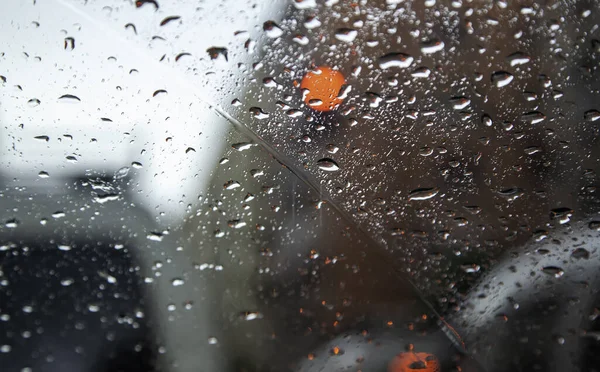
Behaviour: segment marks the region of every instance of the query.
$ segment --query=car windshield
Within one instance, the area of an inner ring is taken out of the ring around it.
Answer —
[[[412,0],[221,0],[4,0],[0,17],[0,366],[7,371],[219,371],[488,371],[596,371],[599,367],[600,287],[600,200],[597,189],[600,169],[600,7],[597,1]]]

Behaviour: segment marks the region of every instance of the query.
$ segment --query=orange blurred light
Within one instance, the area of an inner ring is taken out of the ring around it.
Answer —
[[[388,365],[388,372],[408,372],[412,371],[427,372],[441,372],[440,364],[436,357],[432,354],[424,352],[404,352],[397,355]]]
[[[326,66],[321,66],[306,73],[299,87],[304,90],[304,102],[313,109],[319,111],[329,111],[334,109],[343,102],[343,98],[338,97],[340,90],[345,83],[345,79],[342,73]]]

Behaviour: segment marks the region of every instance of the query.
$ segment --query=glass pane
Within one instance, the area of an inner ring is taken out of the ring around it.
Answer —
[[[2,183],[0,363],[16,370],[96,369],[227,370],[385,370],[393,372],[416,369],[593,371],[596,365],[598,272],[596,262],[600,204],[597,196],[599,91],[597,64],[600,48],[597,3],[587,2],[383,1],[292,0],[243,3],[236,1],[9,0],[0,16],[0,53],[2,142],[0,179]]]

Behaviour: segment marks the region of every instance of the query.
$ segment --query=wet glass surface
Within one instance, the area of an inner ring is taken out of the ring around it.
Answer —
[[[598,251],[600,200],[597,195],[598,173],[600,18],[597,2],[412,1],[285,1],[259,2],[10,0],[0,16],[1,214],[4,224],[0,229],[0,363],[12,370],[128,370],[209,371],[332,370],[595,371],[598,367]]]

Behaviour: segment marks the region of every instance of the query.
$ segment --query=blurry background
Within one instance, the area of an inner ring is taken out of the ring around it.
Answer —
[[[301,1],[242,3],[236,1],[8,0],[0,14],[1,198],[3,225],[0,229],[0,363],[9,370],[114,370],[223,371],[385,369],[390,359],[413,343],[415,350],[436,353],[445,370],[598,371],[598,251],[600,201],[597,195],[598,171],[600,18],[596,1],[530,3],[495,1]],[[318,113],[305,106],[296,84],[312,66],[329,65],[346,75],[345,102],[334,112]]]

